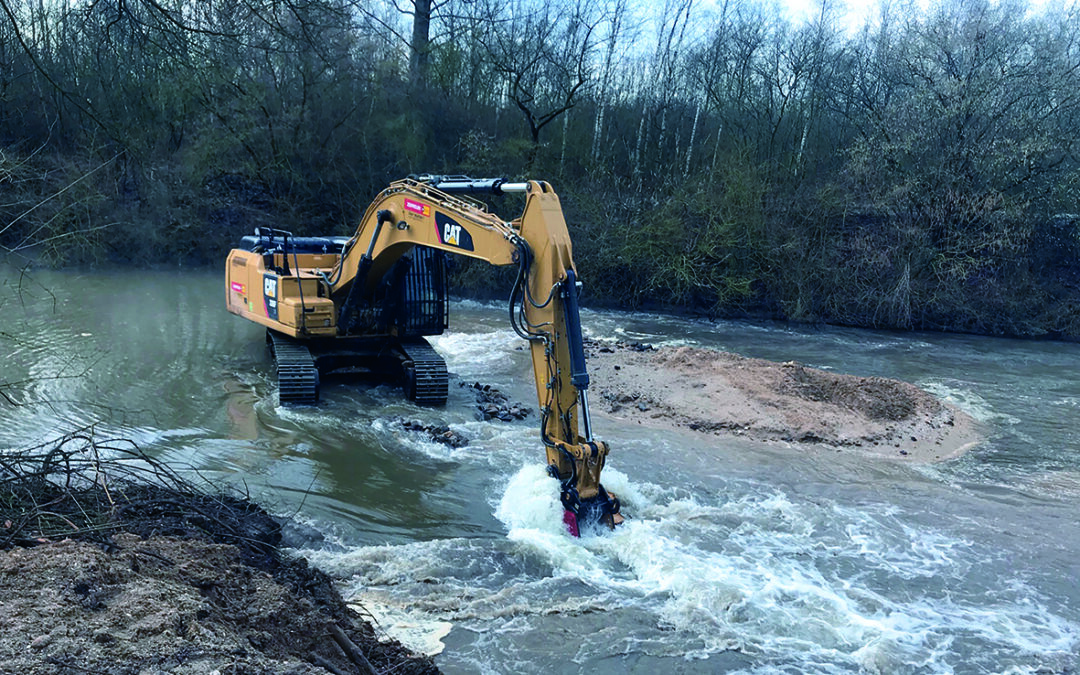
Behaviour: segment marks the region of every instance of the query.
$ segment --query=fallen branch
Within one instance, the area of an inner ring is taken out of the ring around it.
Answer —
[[[366,675],[377,675],[377,672],[363,653],[358,646],[353,643],[337,625],[331,624],[329,628],[331,635],[337,643],[349,657],[361,670]]]

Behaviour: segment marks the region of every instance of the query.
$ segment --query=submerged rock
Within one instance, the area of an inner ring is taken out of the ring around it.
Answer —
[[[530,408],[519,402],[513,402],[504,393],[490,385],[484,385],[476,382],[472,384],[460,383],[460,386],[474,390],[476,397],[480,419],[485,421],[496,419],[506,422],[525,419],[532,412]]]
[[[407,420],[403,418],[398,418],[394,421],[400,425],[407,431],[419,432],[427,435],[430,440],[441,443],[453,448],[458,448],[463,447],[469,444],[469,439],[445,425],[428,425],[416,420]]]

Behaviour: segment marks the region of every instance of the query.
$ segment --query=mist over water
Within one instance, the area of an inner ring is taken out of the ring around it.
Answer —
[[[560,524],[556,482],[545,476],[535,414],[521,423],[476,420],[472,393],[455,382],[492,384],[535,409],[529,355],[506,323],[503,306],[456,302],[448,334],[432,340],[455,376],[446,409],[423,409],[404,402],[397,388],[330,381],[318,408],[280,409],[260,330],[224,311],[219,277],[209,273],[39,274],[48,291],[17,305],[0,381],[33,380],[17,392],[25,406],[0,408],[0,448],[16,449],[95,422],[95,433],[134,439],[145,451],[246,489],[275,512],[291,515],[322,533],[292,544],[340,581],[344,593],[370,609],[401,640],[432,652],[446,673],[596,672],[927,673],[1066,673],[1080,669],[1080,523],[1080,379],[1073,376],[1080,346],[971,337],[695,321],[658,316],[585,311],[585,328],[590,337],[715,347],[753,357],[797,361],[833,371],[904,378],[964,408],[986,427],[987,442],[958,460],[924,467],[705,436],[626,426],[596,414],[595,433],[613,446],[604,484],[619,495],[630,520],[617,530],[570,538]],[[471,440],[455,450],[401,430],[394,417],[448,425]]]

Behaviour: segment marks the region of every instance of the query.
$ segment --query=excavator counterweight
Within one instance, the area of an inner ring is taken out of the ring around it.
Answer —
[[[620,521],[619,503],[599,482],[609,447],[593,439],[588,406],[588,381],[578,303],[578,283],[560,200],[546,182],[426,175],[395,181],[370,204],[352,237],[295,237],[284,231],[261,228],[230,253],[226,265],[226,303],[229,311],[265,326],[278,371],[280,403],[316,404],[321,376],[349,369],[401,381],[407,398],[423,405],[443,405],[447,397],[446,365],[424,337],[441,334],[449,323],[445,255],[452,254],[480,259],[497,266],[516,265],[518,272],[510,296],[510,320],[518,335],[529,341],[540,413],[540,430],[550,474],[559,480],[567,527],[576,535],[582,522],[602,522],[612,527]],[[504,221],[472,196],[522,194],[526,202],[520,217]]]

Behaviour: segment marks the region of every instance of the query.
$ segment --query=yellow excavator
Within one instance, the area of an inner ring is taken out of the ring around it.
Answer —
[[[559,198],[547,182],[424,175],[395,181],[373,200],[352,237],[296,237],[282,230],[260,228],[229,253],[226,265],[226,303],[229,311],[267,327],[267,341],[276,363],[281,404],[313,404],[318,402],[320,377],[333,372],[357,371],[400,380],[407,398],[423,405],[445,405],[448,381],[445,363],[423,337],[441,334],[448,324],[446,253],[481,259],[498,266],[517,265],[518,272],[510,296],[510,321],[516,332],[530,343],[540,414],[540,435],[545,446],[549,473],[560,481],[565,526],[576,536],[582,525],[599,522],[612,527],[622,521],[619,500],[601,486],[600,477],[609,450],[606,443],[593,439],[588,404],[589,377],[586,367],[578,301],[579,284],[571,254],[571,244]],[[473,195],[524,194],[525,206],[519,218],[506,222]]]

